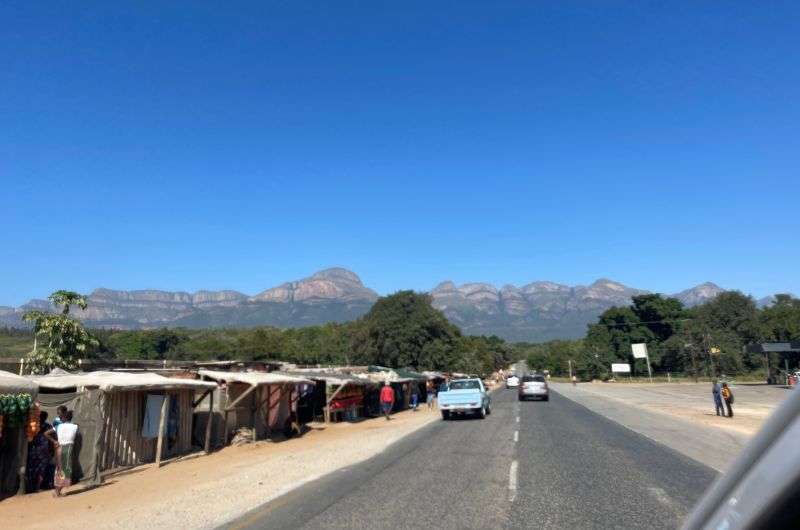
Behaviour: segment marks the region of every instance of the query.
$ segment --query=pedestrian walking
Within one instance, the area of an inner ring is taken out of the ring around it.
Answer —
[[[383,388],[381,389],[380,396],[381,409],[387,421],[390,420],[391,411],[394,405],[395,398],[395,394],[393,389],[388,381],[386,381]]]
[[[410,405],[413,411],[416,412],[418,407],[419,399],[419,386],[415,381],[410,384]]]
[[[435,385],[432,380],[429,380],[426,385],[426,402],[428,406],[428,410],[432,410],[433,408],[435,396]]]
[[[723,407],[721,391],[721,387],[718,380],[714,380],[712,386],[712,394],[714,401],[716,413],[717,416],[725,416],[725,411]]]
[[[74,459],[76,455],[73,450],[78,428],[78,426],[72,421],[73,417],[72,411],[67,411],[56,430],[57,444],[56,471],[54,481],[55,489],[54,496],[61,497],[63,488],[69,487],[72,483]]]
[[[728,412],[728,417],[732,418],[734,414],[733,413],[732,406],[734,402],[734,396],[731,389],[726,382],[722,382],[721,394]]]

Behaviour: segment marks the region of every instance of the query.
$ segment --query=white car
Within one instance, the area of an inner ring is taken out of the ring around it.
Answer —
[[[519,378],[515,375],[510,375],[506,380],[506,388],[516,388],[518,387],[520,382]]]

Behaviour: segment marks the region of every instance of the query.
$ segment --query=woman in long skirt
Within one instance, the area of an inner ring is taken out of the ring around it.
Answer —
[[[72,422],[72,411],[68,411],[63,419],[64,421],[58,426],[56,431],[58,442],[56,457],[56,471],[54,483],[55,487],[55,496],[61,497],[63,488],[68,487],[72,484],[74,453],[74,446],[77,430],[77,425]]]

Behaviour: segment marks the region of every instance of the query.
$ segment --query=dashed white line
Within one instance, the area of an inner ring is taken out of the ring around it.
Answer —
[[[517,492],[518,476],[517,478],[518,470],[518,463],[515,459],[511,464],[509,472],[509,483],[508,487],[509,491],[509,501],[512,502],[516,499]]]
[[[516,423],[519,423],[520,421],[520,417],[518,416],[516,416]]]
[[[514,434],[513,439],[515,443],[518,442],[519,436],[519,431],[515,431]]]

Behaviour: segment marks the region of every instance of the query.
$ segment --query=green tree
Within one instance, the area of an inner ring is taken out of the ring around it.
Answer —
[[[783,342],[800,341],[800,299],[794,297],[788,294],[777,294],[774,303],[760,311],[759,320],[761,335],[765,341],[778,342]]]
[[[453,352],[457,347],[460,331],[446,319],[443,313],[431,306],[431,296],[410,291],[401,291],[391,295],[380,298],[361,320],[363,328],[354,339],[354,349],[362,359],[369,359],[378,364],[391,367],[404,367],[442,369],[449,368],[448,363],[453,361]]]
[[[28,372],[36,374],[47,373],[54,368],[75,369],[79,355],[85,354],[90,348],[99,346],[97,339],[87,332],[79,321],[69,316],[70,306],[75,304],[82,309],[87,308],[86,298],[75,292],[60,290],[50,295],[49,299],[57,306],[63,306],[61,313],[57,314],[38,311],[30,311],[23,314],[23,320],[33,324],[34,332],[34,343],[33,350],[27,354],[25,362]],[[39,336],[46,340],[46,345],[41,347],[38,343]]]

